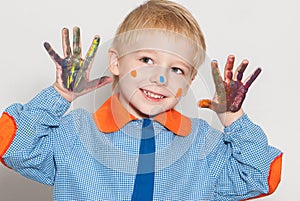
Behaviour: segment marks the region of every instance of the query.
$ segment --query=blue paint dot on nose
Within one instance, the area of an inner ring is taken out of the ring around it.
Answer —
[[[160,76],[160,82],[163,83],[164,83],[164,77],[162,76]]]

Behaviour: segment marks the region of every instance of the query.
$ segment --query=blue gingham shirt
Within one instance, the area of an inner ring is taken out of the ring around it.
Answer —
[[[114,133],[106,134],[100,131],[95,124],[91,114],[81,108],[64,115],[71,105],[55,91],[52,86],[43,91],[27,104],[14,104],[5,110],[14,119],[18,128],[13,141],[3,157],[6,165],[28,178],[49,185],[54,185],[53,200],[62,201],[109,201],[130,200],[132,195],[137,167],[142,124],[141,119],[131,121]],[[268,145],[267,139],[261,128],[250,121],[245,114],[222,132],[211,127],[205,121],[196,118],[191,119],[192,125],[191,133],[185,137],[176,135],[156,121],[153,122],[156,145],[154,191],[153,200],[222,200],[240,200],[268,193],[268,177],[272,161],[281,154],[279,150]]]

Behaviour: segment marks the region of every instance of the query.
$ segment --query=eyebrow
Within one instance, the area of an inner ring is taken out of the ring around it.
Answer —
[[[187,62],[179,61],[175,61],[181,64],[189,70],[190,70],[194,67],[193,66],[186,63]]]

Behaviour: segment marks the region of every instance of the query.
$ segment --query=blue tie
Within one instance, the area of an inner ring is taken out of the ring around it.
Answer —
[[[155,157],[155,142],[153,126],[152,121],[148,119],[144,119],[143,122],[142,131],[142,135],[140,145],[138,165],[136,178],[135,179],[134,188],[131,201],[152,201],[153,199],[154,179]]]

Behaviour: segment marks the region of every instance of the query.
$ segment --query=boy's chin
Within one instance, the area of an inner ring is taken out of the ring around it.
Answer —
[[[165,108],[158,106],[154,107],[153,107],[150,109],[142,108],[144,109],[139,110],[139,115],[143,118],[150,118],[158,115],[165,112],[166,110]]]

